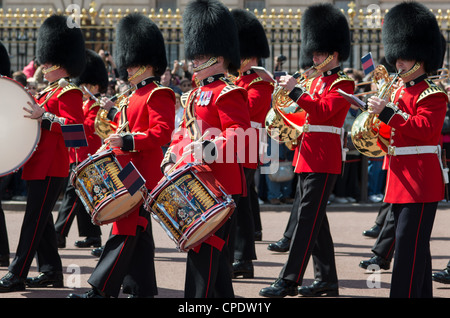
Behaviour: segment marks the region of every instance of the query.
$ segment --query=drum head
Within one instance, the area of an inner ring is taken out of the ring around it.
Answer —
[[[0,148],[3,154],[0,161],[0,177],[11,173],[19,169],[28,161],[35,149],[40,137],[40,126],[37,120],[32,120],[23,116],[27,114],[22,107],[29,107],[27,102],[34,102],[33,97],[18,83],[13,80],[6,77],[0,77],[0,110],[1,114],[0,119]]]

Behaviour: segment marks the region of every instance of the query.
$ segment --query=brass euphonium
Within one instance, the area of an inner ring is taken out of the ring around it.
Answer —
[[[270,137],[280,143],[285,143],[288,148],[291,149],[297,144],[297,141],[301,134],[300,128],[301,127],[289,120],[280,109],[289,107],[296,104],[289,96],[289,92],[282,88],[284,87],[277,85],[272,95],[272,107],[267,114],[265,120],[265,127]],[[314,66],[312,66],[301,74],[297,72],[293,76],[300,85],[305,85],[306,81],[315,77],[318,73]],[[299,118],[299,122],[304,121],[307,113],[301,109],[296,114]]]
[[[371,114],[365,110],[356,118],[352,126],[351,133],[351,139],[356,149],[362,154],[368,157],[381,157],[386,154],[390,136],[390,127],[379,120],[377,114]],[[382,99],[392,92],[392,88],[398,77],[401,72],[401,70],[397,73],[391,79],[386,68],[382,65],[378,65],[374,71],[373,77],[373,81],[378,84],[378,97]]]

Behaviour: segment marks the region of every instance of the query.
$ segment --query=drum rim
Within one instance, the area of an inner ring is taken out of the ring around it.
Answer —
[[[36,150],[41,137],[41,130],[40,125],[38,121],[34,121],[36,122],[36,137],[34,141],[33,145],[24,159],[18,164],[14,167],[6,171],[2,172],[0,172],[0,178],[18,171],[19,170],[25,165],[34,153]],[[35,100],[33,96],[28,92],[24,86],[17,81],[9,77],[1,75],[0,77],[0,81],[5,80],[12,83],[16,85],[23,90],[29,98],[31,102],[35,102]]]

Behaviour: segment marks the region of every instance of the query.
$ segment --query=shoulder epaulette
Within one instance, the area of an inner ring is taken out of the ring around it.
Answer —
[[[425,79],[425,81],[428,85],[428,89],[427,87],[419,96],[417,103],[423,99],[433,94],[440,93],[447,94],[440,86],[435,84],[431,79]]]
[[[262,78],[258,76],[257,78],[256,76],[256,78],[252,80],[248,86],[250,86],[255,83],[263,81],[263,80]]]
[[[100,102],[98,101],[94,102],[89,108],[89,110],[91,110],[95,107],[99,107],[100,106]]]
[[[236,85],[230,81],[226,79],[223,81],[229,85],[224,86],[224,87],[217,98],[216,101],[220,99],[221,97],[234,90],[242,90],[246,92],[246,90],[245,89],[241,87]]]
[[[152,90],[149,95],[147,99],[147,103],[148,101],[155,92],[161,90],[168,90],[174,94],[175,95],[174,91],[170,88],[166,86],[164,86],[157,82],[153,82],[155,83],[157,87]]]
[[[336,80],[330,85],[329,89],[330,89],[335,85],[340,82],[345,81],[353,81],[354,83],[354,79],[353,79],[346,74],[345,72],[341,71],[340,70],[337,74],[338,76]]]
[[[71,90],[78,90],[82,93],[83,93],[81,89],[76,85],[72,83],[70,83],[64,87],[63,88],[59,94],[56,96],[59,98],[64,94],[67,92]]]

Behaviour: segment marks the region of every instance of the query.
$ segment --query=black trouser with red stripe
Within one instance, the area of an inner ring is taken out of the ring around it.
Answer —
[[[67,184],[58,214],[57,220],[55,222],[55,229],[57,234],[67,238],[67,236],[74,219],[77,215],[77,221],[79,236],[92,237],[101,237],[101,231],[99,226],[92,223],[92,219],[76,193],[74,187],[69,180],[66,180]]]
[[[394,216],[392,211],[392,207],[390,203],[383,203],[381,208],[386,215],[385,216],[384,223],[382,223],[382,228],[372,249],[374,254],[390,262],[393,256],[395,247],[395,225]]]
[[[394,214],[396,231],[395,234],[396,239],[394,261],[391,283],[390,297],[395,298],[433,297],[432,280],[432,262],[430,248],[430,239],[436,213],[438,202],[428,203],[392,204],[392,210]]]
[[[157,288],[154,261],[155,246],[154,243],[150,218],[150,213],[141,206],[139,212],[140,216],[146,218],[148,222],[145,230],[141,225],[137,226],[136,236],[122,235],[111,235],[105,245],[101,256],[93,272],[87,282],[98,290],[111,297],[118,297],[121,287],[124,293],[141,297],[149,297],[157,295]]]
[[[26,277],[34,257],[36,255],[39,272],[57,271],[62,272],[62,265],[58,250],[52,212],[64,184],[64,178],[54,177],[48,177],[44,180],[28,180],[27,187],[28,194],[26,207],[16,254],[14,259],[9,267],[10,272],[21,277]]]
[[[301,191],[299,209],[298,215],[299,219],[292,240],[288,259],[278,277],[301,284],[310,256],[312,256],[314,264],[314,268],[315,280],[333,283],[337,282],[337,277],[334,252],[334,248],[326,213],[327,201],[334,187],[338,174],[316,173],[300,173],[298,182],[300,183],[297,189]]]

